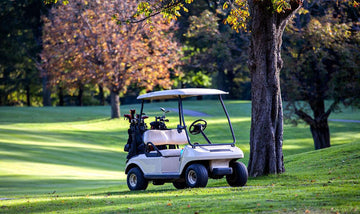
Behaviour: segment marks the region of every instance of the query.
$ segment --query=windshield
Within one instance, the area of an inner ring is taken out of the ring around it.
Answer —
[[[143,111],[149,118],[145,121],[148,129],[156,129],[160,130],[175,129],[183,128],[183,119],[185,120],[185,124],[187,128],[187,134],[190,140],[190,144],[194,145],[195,144],[205,145],[212,144],[231,144],[235,143],[235,138],[232,134],[232,127],[229,125],[228,118],[225,113],[222,105],[217,96],[206,96],[206,99],[198,100],[195,98],[189,98],[182,100],[179,102],[175,100],[164,102],[145,102],[143,109]],[[183,118],[179,116],[179,103],[182,103]],[[190,133],[189,128],[192,129]]]

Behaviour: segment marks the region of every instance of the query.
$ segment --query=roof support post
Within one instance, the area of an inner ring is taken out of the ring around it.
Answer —
[[[179,99],[178,102],[179,112],[180,124],[180,126],[182,121],[182,125],[184,128],[188,142],[192,147],[194,145],[191,143],[189,135],[187,129],[185,122],[183,111],[182,98],[179,94],[178,99]]]
[[[221,103],[222,106],[227,118],[230,129],[232,134],[233,140],[233,141],[232,145],[234,146],[236,142],[236,140],[233,128],[231,123],[230,118],[224,103],[221,95],[219,95],[219,99]]]

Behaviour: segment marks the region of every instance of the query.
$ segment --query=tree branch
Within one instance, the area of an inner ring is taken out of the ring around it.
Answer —
[[[335,100],[324,115],[320,118],[323,119],[327,119],[331,113],[332,112],[333,112],[339,103],[340,102],[339,100]]]
[[[160,9],[153,13],[138,20],[137,21],[134,17],[138,14],[136,13],[129,18],[130,19],[124,20],[117,20],[120,21],[122,23],[124,22],[134,24],[142,22],[155,16],[168,9],[170,9],[181,4],[182,0],[175,0],[177,1],[172,1],[168,4],[162,4],[165,5],[155,9]]]
[[[300,119],[304,120],[307,124],[311,125],[315,125],[315,120],[310,116],[308,114],[301,110],[298,110],[294,105],[295,110],[295,114],[298,115]]]

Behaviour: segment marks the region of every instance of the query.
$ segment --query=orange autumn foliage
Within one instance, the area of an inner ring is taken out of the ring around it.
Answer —
[[[176,74],[176,66],[179,62],[179,48],[177,43],[172,40],[172,34],[168,31],[175,26],[159,18],[152,19],[152,23],[120,24],[116,22],[116,18],[126,17],[137,11],[137,2],[129,0],[98,1],[72,0],[67,5],[57,4],[52,8],[48,17],[44,17],[43,41],[42,66],[48,73],[52,85],[63,84],[76,87],[80,84],[102,84],[116,93],[125,92],[128,86],[134,82],[139,87],[149,90],[158,85],[165,88],[171,87],[169,68]]]

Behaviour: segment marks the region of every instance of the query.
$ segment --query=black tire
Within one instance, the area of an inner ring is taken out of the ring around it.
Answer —
[[[187,188],[187,186],[186,181],[173,181],[173,186],[177,189],[183,189]]]
[[[206,187],[208,180],[208,172],[204,165],[200,164],[192,164],[186,169],[185,178],[187,186],[191,188]]]
[[[233,170],[233,174],[229,175],[226,176],[226,179],[229,185],[233,187],[239,187],[244,186],[247,182],[248,176],[248,172],[246,167],[243,163],[239,162],[233,162],[230,164],[230,168],[231,166]]]
[[[129,189],[133,191],[134,190],[144,190],[147,188],[148,184],[148,180],[145,179],[143,174],[141,170],[137,167],[133,167],[135,168],[130,169],[127,176],[127,184]]]

